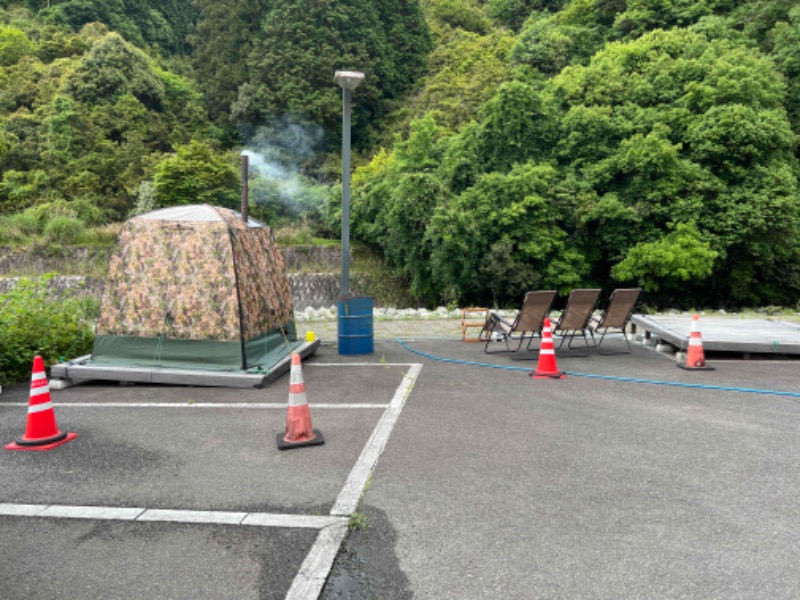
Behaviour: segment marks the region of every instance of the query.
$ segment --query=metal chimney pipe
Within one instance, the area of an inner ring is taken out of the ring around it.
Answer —
[[[242,153],[241,158],[241,216],[244,223],[246,224],[248,220],[248,197],[249,195],[248,190],[249,168],[248,156]]]

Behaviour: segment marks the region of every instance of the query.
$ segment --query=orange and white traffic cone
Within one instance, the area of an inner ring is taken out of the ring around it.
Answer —
[[[539,357],[536,370],[529,376],[536,378],[545,378],[562,379],[566,377],[565,373],[558,370],[556,360],[554,344],[552,336],[551,323],[550,318],[545,318],[542,330],[542,336],[539,353]]]
[[[292,353],[291,361],[290,384],[286,429],[285,434],[277,434],[277,446],[279,450],[308,446],[320,445],[324,444],[324,438],[319,430],[313,429],[308,405],[306,397],[301,365],[300,354]]]
[[[692,318],[690,334],[685,365],[678,364],[677,367],[687,370],[714,370],[714,368],[706,365],[699,325],[699,317],[696,313]]]
[[[57,426],[42,357],[37,355],[33,361],[27,422],[25,434],[17,440],[5,446],[5,450],[32,450],[39,451],[48,450],[65,443],[77,437],[77,433],[62,433]]]

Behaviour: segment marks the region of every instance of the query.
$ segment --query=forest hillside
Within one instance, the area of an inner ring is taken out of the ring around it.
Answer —
[[[239,199],[238,155],[251,155],[251,211],[274,226],[300,221],[319,237],[338,237],[342,91],[332,82],[335,69],[363,70],[367,79],[353,95],[353,239],[379,250],[422,304],[516,304],[526,290],[643,285],[650,305],[730,307],[797,304],[800,287],[800,200],[797,138],[800,131],[800,8],[791,0],[344,0],[241,1],[181,0],[0,0],[0,245],[82,243],[102,236],[103,227],[158,207],[205,202],[235,207]]]

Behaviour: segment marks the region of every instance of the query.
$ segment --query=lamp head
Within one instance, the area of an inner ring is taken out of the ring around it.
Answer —
[[[363,72],[349,71],[340,71],[336,70],[334,78],[334,82],[344,89],[353,90],[361,84],[365,76]]]

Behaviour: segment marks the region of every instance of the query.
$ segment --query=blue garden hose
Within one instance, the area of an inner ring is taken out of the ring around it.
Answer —
[[[624,377],[576,372],[572,371],[564,371],[568,375],[613,381],[658,385],[709,390],[781,396],[793,398],[800,398],[800,393],[772,390],[701,384]],[[410,348],[402,339],[396,338],[398,343],[411,353],[430,359],[443,362],[472,366],[505,370],[530,372],[531,368],[468,361],[437,356]]]

